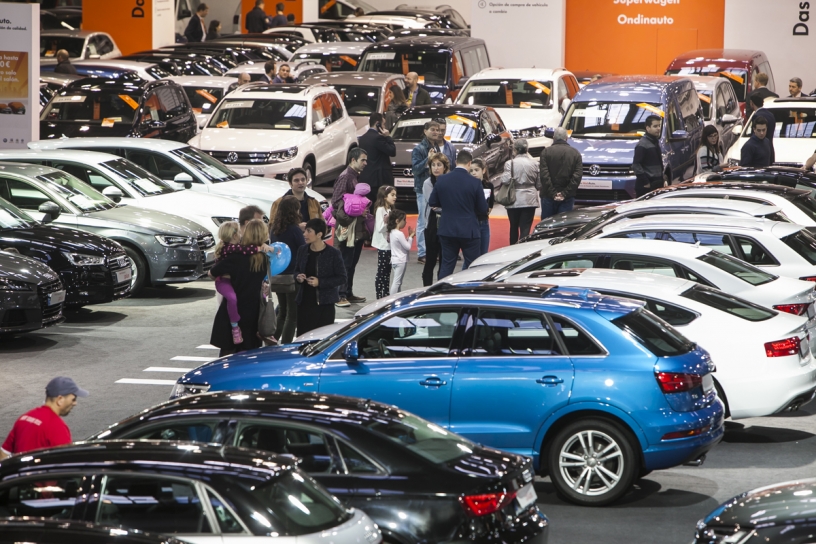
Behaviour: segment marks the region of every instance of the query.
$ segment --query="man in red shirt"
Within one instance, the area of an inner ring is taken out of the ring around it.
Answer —
[[[77,402],[77,397],[85,397],[89,395],[88,391],[81,389],[70,377],[54,377],[46,387],[46,397],[45,404],[28,412],[20,417],[15,423],[11,431],[0,449],[0,460],[10,456],[37,449],[46,448],[67,444],[72,441],[70,430],[62,419],[69,414]]]

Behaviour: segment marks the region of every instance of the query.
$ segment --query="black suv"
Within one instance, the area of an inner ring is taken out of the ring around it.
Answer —
[[[40,118],[40,139],[49,139],[67,137],[108,137],[117,136],[166,139],[186,142],[196,134],[197,128],[195,114],[182,87],[170,80],[145,81],[138,79],[83,78],[71,83],[57,93],[43,109]]]
[[[44,263],[58,274],[66,290],[65,306],[72,307],[111,302],[130,295],[130,280],[117,283],[116,270],[130,270],[131,264],[123,248],[117,242],[101,236],[68,228],[46,225],[35,220],[7,201],[0,197],[0,248],[14,248],[21,254]]]
[[[57,274],[47,266],[30,258],[14,253],[0,251],[0,335],[27,332],[57,324],[63,322],[62,309],[65,297],[65,291]]]

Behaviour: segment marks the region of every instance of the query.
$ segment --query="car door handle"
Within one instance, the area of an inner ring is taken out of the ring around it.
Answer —
[[[442,380],[437,377],[429,377],[419,382],[420,385],[425,386],[434,386],[439,387],[447,384],[447,382]]]
[[[536,383],[540,384],[549,385],[556,385],[564,382],[564,380],[557,377],[558,376],[553,376],[549,375],[536,380]]]

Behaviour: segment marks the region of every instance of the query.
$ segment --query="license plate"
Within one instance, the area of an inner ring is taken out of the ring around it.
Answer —
[[[601,179],[583,178],[579,185],[578,189],[597,189],[610,190],[613,188],[611,179]]]
[[[211,251],[206,251],[205,256],[205,262],[207,263],[211,262],[215,260],[215,251],[213,250]]]
[[[706,393],[714,388],[714,384],[713,377],[711,374],[708,374],[704,375],[702,381],[703,389]]]
[[[531,482],[523,487],[517,492],[516,496],[516,500],[518,505],[518,509],[521,510],[525,509],[536,502],[537,495]]]
[[[65,298],[66,290],[61,290],[48,294],[47,301],[48,306],[58,304],[64,302]]]
[[[132,272],[130,268],[115,271],[116,283],[122,283],[126,281],[130,281],[132,277]]]
[[[395,186],[398,187],[409,187],[413,188],[414,186],[414,179],[412,178],[396,178],[395,181]]]
[[[243,168],[232,168],[230,169],[242,176],[248,176],[249,174],[249,169]]]

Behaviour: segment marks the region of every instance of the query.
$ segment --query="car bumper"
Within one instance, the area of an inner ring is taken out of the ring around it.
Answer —
[[[49,304],[49,294],[63,290],[62,284],[56,281],[49,284],[37,287],[35,291],[13,291],[4,293],[0,307],[0,334],[29,332],[61,323],[64,319],[62,312],[64,302]]]
[[[106,303],[128,297],[130,293],[130,279],[121,282],[117,280],[116,271],[131,267],[128,261],[125,266],[104,266],[74,267],[58,271],[63,284],[66,288],[66,294],[65,307],[75,307],[96,304]]]
[[[239,164],[241,163],[232,164],[226,163],[229,168],[237,172],[237,173],[262,177],[269,177],[281,180],[285,180],[286,176],[290,169],[297,167],[302,167],[302,162],[299,162],[297,158],[291,160],[277,163],[263,164]]]
[[[455,538],[446,542],[450,544],[499,544],[509,542],[536,544],[547,544],[549,534],[549,522],[545,515],[541,513],[537,506],[533,506],[513,519],[506,519],[504,525],[491,525],[487,531],[475,533],[473,528],[478,528],[479,518],[474,519],[461,527]]]
[[[215,263],[214,248],[205,250],[186,248],[162,248],[153,255],[148,257],[151,276],[151,283],[158,284],[182,283],[196,281],[207,273]]]
[[[704,409],[688,412],[672,412],[666,414],[659,424],[643,429],[649,437],[656,436],[658,440],[651,440],[649,446],[643,451],[644,469],[652,470],[669,468],[694,461],[706,453],[722,440],[724,433],[724,406],[718,399]],[[704,433],[694,437],[669,440],[663,440],[659,438],[670,432],[695,429],[707,425],[711,427]]]
[[[636,197],[635,186],[636,178],[632,176],[619,177],[593,176],[584,175],[576,193],[576,203],[585,204],[600,204],[632,199]]]
[[[733,419],[765,416],[796,408],[812,398],[812,394],[816,386],[816,363],[811,355],[808,360],[808,364],[799,366],[797,357],[791,362],[782,361],[783,358],[771,359],[778,364],[777,369],[749,382],[736,383],[720,382],[728,400],[730,412]]]

